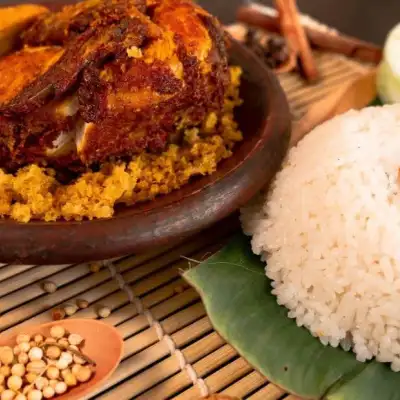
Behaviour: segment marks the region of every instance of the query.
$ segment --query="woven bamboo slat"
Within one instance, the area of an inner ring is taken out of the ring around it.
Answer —
[[[37,266],[33,265],[13,265],[13,269],[9,268],[6,264],[0,264],[0,281],[3,281],[10,277],[17,275],[18,273],[26,271]]]
[[[236,396],[240,398],[248,397],[249,395],[257,390],[267,383],[267,379],[257,371],[253,371],[226,389],[221,392],[225,395],[232,396]]]
[[[279,400],[285,393],[285,391],[273,384],[268,384],[268,385],[264,387],[248,398],[250,400]]]
[[[249,400],[302,400],[277,387],[256,371],[228,344],[215,332],[207,316],[198,294],[183,281],[180,273],[191,265],[188,259],[202,260],[222,246],[238,226],[237,218],[233,217],[190,239],[169,247],[158,248],[145,254],[133,255],[107,262],[99,272],[93,273],[86,264],[49,266],[0,265],[0,331],[5,332],[29,324],[45,323],[51,320],[51,310],[56,306],[82,298],[89,302],[89,307],[76,313],[74,317],[96,319],[99,306],[105,305],[113,311],[104,321],[116,327],[124,339],[123,361],[105,385],[92,394],[90,398],[117,400],[132,399],[147,400],[195,400],[204,395],[218,393]],[[308,85],[295,73],[280,75],[279,79],[288,97],[295,124],[311,105],[346,82],[366,72],[369,67],[338,55],[317,52],[315,56],[322,79],[314,85]],[[48,294],[43,291],[42,284],[44,280],[50,280],[58,286],[56,293]]]

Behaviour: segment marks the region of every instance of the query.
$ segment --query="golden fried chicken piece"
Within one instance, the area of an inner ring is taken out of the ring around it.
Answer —
[[[226,85],[229,81],[227,61],[223,31],[218,22],[205,11],[188,0],[164,0],[153,3],[151,11],[153,22],[162,29],[162,37],[141,48],[131,48],[126,57],[106,65],[102,69],[85,71],[84,78],[79,90],[79,95],[81,115],[86,122],[82,135],[77,136],[77,147],[80,158],[85,162],[104,161],[110,156],[119,156],[135,154],[145,150],[156,151],[163,150],[168,142],[176,139],[176,131],[183,120],[185,127],[201,123],[209,112],[221,112]]]
[[[45,61],[37,61],[42,67],[36,78],[25,82],[22,89],[0,102],[0,135],[5,143],[14,135],[18,138],[12,146],[8,146],[12,163],[43,161],[54,163],[89,165],[106,161],[112,157],[126,157],[146,151],[162,151],[168,143],[179,140],[179,133],[185,129],[199,125],[210,113],[217,115],[222,112],[225,91],[230,78],[228,66],[224,32],[218,21],[190,0],[148,0],[147,5],[141,0],[90,0],[65,8],[61,12],[45,16],[39,20],[22,37],[27,45],[62,44],[64,51],[57,61],[48,68]],[[55,122],[53,109],[64,108],[73,103],[74,114],[59,117],[60,125]],[[51,124],[44,123],[44,114]],[[57,157],[62,153],[62,161]]]
[[[65,6],[60,12],[44,15],[40,18],[26,31],[21,36],[24,44],[31,46],[56,45],[64,45],[67,41],[89,29],[109,23],[115,13],[114,17],[118,15],[118,8],[122,6],[126,8],[134,6],[141,13],[145,12],[146,6],[145,0],[133,0],[129,1],[111,0],[88,0],[72,5]]]
[[[80,12],[79,16],[90,20],[95,12],[96,18],[86,30],[80,34],[69,37],[67,41],[64,54],[52,68],[27,87],[7,104],[0,108],[0,112],[6,116],[30,113],[43,106],[51,100],[60,98],[74,85],[83,69],[92,65],[101,65],[104,60],[117,55],[132,46],[140,46],[146,39],[158,36],[159,32],[157,26],[151,23],[149,19],[136,8],[137,0],[107,0],[100,3],[94,8],[84,7],[79,4],[75,6]],[[52,33],[51,27],[46,24],[42,27],[45,33]],[[64,18],[63,12],[55,14]],[[70,5],[69,14],[74,8]],[[55,32],[59,28],[56,23]],[[36,33],[40,36],[40,30]]]
[[[75,124],[73,117],[78,111],[77,98],[70,97],[60,101],[51,102],[33,113],[15,118],[0,117],[0,124],[0,152],[2,165],[11,166],[19,164],[19,159],[25,164],[27,159],[34,161],[39,155],[45,156],[48,144],[57,137],[60,131],[73,129]],[[24,90],[24,88],[48,71],[62,56],[64,51],[61,47],[53,46],[26,48],[4,57],[0,58],[0,106],[16,96]]]
[[[102,4],[102,0],[89,0],[76,4],[66,6],[59,12],[46,14],[36,19],[35,23],[28,29],[22,33],[21,38],[24,44],[30,46],[57,45],[64,45],[67,40],[71,38],[74,33],[78,34],[83,32],[89,25],[88,17],[93,17],[92,12],[96,10],[98,6]],[[84,18],[87,14],[88,18]]]
[[[27,4],[10,7],[0,8],[0,56],[10,52],[16,45],[19,39],[19,34],[39,17],[49,13],[49,10],[45,7],[32,4]]]
[[[4,57],[0,58],[0,104],[6,104],[18,94],[27,86],[51,68],[59,59],[62,55],[64,51],[61,47],[51,46],[47,47],[26,48],[22,50]]]

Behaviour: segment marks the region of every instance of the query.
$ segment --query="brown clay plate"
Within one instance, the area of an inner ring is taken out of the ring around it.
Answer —
[[[100,260],[143,251],[178,240],[183,239],[205,228],[231,214],[246,202],[269,182],[280,166],[287,149],[290,133],[290,113],[284,93],[275,76],[252,54],[239,43],[233,42],[230,51],[230,63],[236,65],[240,65],[244,71],[241,92],[244,102],[237,112],[237,117],[245,139],[235,148],[233,157],[222,162],[214,175],[195,179],[181,189],[143,204],[118,209],[112,219],[77,222],[31,222],[23,224],[8,220],[0,221],[0,262],[33,264],[66,263]]]
[[[85,340],[85,344],[83,348],[83,353],[96,363],[95,374],[91,380],[70,390],[65,394],[57,397],[58,400],[81,400],[95,389],[105,383],[117,367],[122,357],[123,351],[123,341],[117,330],[112,326],[101,321],[86,319],[66,319],[68,320],[56,321],[36,326],[25,326],[20,329],[12,331],[12,334],[4,334],[0,335],[0,346],[13,346],[16,336],[20,333],[26,333],[31,335],[40,334],[50,337],[50,328],[55,325],[62,325],[68,332],[80,334]]]

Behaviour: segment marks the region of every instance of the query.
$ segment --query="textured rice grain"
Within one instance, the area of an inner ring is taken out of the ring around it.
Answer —
[[[242,211],[242,223],[246,234],[251,235],[253,251],[267,261],[266,274],[271,280],[278,303],[289,308],[288,317],[296,319],[298,325],[306,327],[325,344],[353,349],[359,361],[365,361],[375,357],[378,361],[390,362],[393,370],[400,371],[400,197],[398,180],[400,163],[400,104],[349,112],[317,127],[290,151],[282,169],[277,175],[269,193],[263,193]]]

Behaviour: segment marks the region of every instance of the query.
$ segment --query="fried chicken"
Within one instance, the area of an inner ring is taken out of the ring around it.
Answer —
[[[78,17],[91,19],[95,10],[97,17],[80,35],[70,35],[66,41],[65,51],[63,55],[54,66],[36,80],[23,89],[12,101],[0,108],[3,115],[9,116],[17,114],[25,114],[34,111],[48,102],[65,94],[76,82],[79,75],[85,67],[90,67],[94,65],[102,65],[103,61],[111,57],[115,57],[124,52],[130,47],[142,45],[145,39],[157,37],[158,31],[157,27],[148,20],[136,7],[137,0],[113,0],[100,3],[95,8],[83,7],[79,2],[76,8],[80,11]],[[47,35],[51,37],[53,33],[58,32],[59,27],[56,23],[54,32],[46,22],[43,26],[43,35],[37,29],[36,23],[31,29],[37,33],[38,37],[45,36],[46,40],[39,45],[48,44]],[[60,12],[60,18],[65,18],[64,12]],[[70,5],[69,12],[74,10]]]
[[[64,8],[61,12],[42,16],[22,36],[26,49],[0,60],[0,70],[10,68],[15,57],[28,60],[32,52],[39,54],[28,71],[18,70],[19,78],[15,84],[0,83],[0,144],[1,166],[11,167],[33,162],[62,165],[69,168],[102,163],[112,158],[127,157],[147,151],[160,152],[171,142],[179,142],[182,128],[199,126],[209,113],[222,113],[224,96],[229,80],[225,36],[217,20],[189,0],[148,0],[146,5],[145,0],[89,0]],[[56,51],[53,59],[47,54]]]
[[[60,12],[43,15],[27,30],[23,32],[21,36],[23,43],[29,46],[58,45],[62,46],[69,40],[75,36],[79,35],[91,28],[95,28],[100,25],[104,26],[114,17],[121,14],[117,13],[126,11],[126,7],[135,7],[139,12],[144,13],[146,9],[146,0],[135,0],[128,2],[124,2],[112,0],[88,0],[72,5],[65,6]]]
[[[49,14],[49,10],[45,7],[38,5],[22,4],[16,6],[0,9],[0,56],[4,55],[11,51],[15,47],[17,46],[20,41],[19,34],[40,17]]]
[[[2,164],[9,167],[36,161],[36,157],[46,153],[46,143],[50,143],[58,136],[60,131],[74,130],[75,121],[74,116],[78,110],[78,103],[75,95],[58,101],[53,101],[29,114],[15,116],[14,118],[0,117],[0,152]],[[0,82],[0,104],[7,103],[17,93],[47,72],[57,63],[64,53],[63,48],[55,46],[26,48],[0,59],[0,74],[2,78]]]

